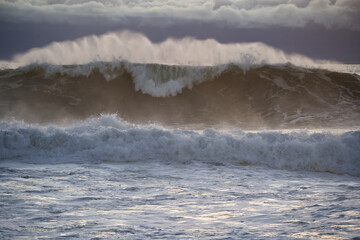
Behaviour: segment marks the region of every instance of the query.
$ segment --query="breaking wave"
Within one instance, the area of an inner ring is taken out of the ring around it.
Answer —
[[[289,54],[261,43],[244,43],[222,44],[212,39],[200,40],[190,38],[178,39],[169,39],[160,43],[153,43],[142,34],[126,31],[95,36],[89,36],[72,41],[58,42],[14,56],[13,60],[0,62],[0,120],[9,120],[13,118],[35,123],[61,123],[82,120],[105,113],[109,114],[116,113],[128,122],[137,123],[156,122],[170,127],[195,124],[200,128],[213,127],[239,127],[243,129],[276,128],[341,128],[358,127],[360,116],[360,88],[359,65],[344,65],[326,61],[315,60],[296,54]]]
[[[192,162],[197,161],[214,164],[229,165],[240,164],[261,165],[279,169],[301,170],[327,172],[360,176],[360,131],[354,131],[339,133],[322,132],[312,133],[306,131],[298,132],[261,131],[255,132],[247,132],[239,130],[229,131],[221,131],[210,129],[199,131],[175,129],[171,130],[155,125],[136,125],[125,122],[112,115],[104,115],[97,118],[93,118],[67,127],[30,125],[22,122],[4,122],[0,124],[0,159],[2,160],[36,163],[83,163],[151,161],[163,161],[171,164]]]
[[[332,61],[324,60],[315,60],[299,54],[289,54],[260,42],[248,43],[240,43],[222,44],[213,39],[200,40],[192,38],[175,39],[170,38],[160,43],[153,43],[145,36],[139,33],[127,31],[113,32],[98,36],[94,35],[81,38],[71,41],[55,42],[41,48],[35,48],[21,54],[16,55],[9,61],[0,61],[0,68],[16,68],[33,64],[72,65],[81,65],[93,62],[100,62],[127,61],[133,63],[189,66],[215,66],[233,63],[245,70],[255,66],[283,64],[290,63],[297,66],[308,68],[323,68],[337,71],[348,72],[359,72],[359,67],[342,65]]]
[[[32,64],[20,68],[14,71],[27,77],[30,74],[37,73],[42,78],[51,80],[59,76],[73,78],[83,77],[90,78],[99,73],[106,81],[114,80],[122,76],[126,73],[130,74],[134,83],[135,90],[156,97],[161,97],[174,96],[181,92],[185,88],[191,89],[193,85],[203,82],[207,80],[211,80],[220,75],[223,71],[232,67],[232,64],[215,66],[182,66],[172,65],[150,64],[135,64],[125,61],[120,62],[115,61],[111,62],[95,62],[83,65],[62,65],[40,64]]]
[[[237,64],[226,64],[214,66],[186,66],[132,63],[125,61],[115,62],[96,62],[83,65],[66,65],[34,64],[16,69],[0,70],[0,119],[7,120],[13,118],[38,123],[60,123],[64,121],[83,119],[104,113],[116,113],[127,121],[135,123],[153,122],[173,126],[193,124],[202,125],[201,127],[239,127],[243,129],[276,128],[344,128],[359,126],[360,112],[360,77],[356,74],[341,73],[326,70],[301,68],[290,64],[257,66],[246,70]]]

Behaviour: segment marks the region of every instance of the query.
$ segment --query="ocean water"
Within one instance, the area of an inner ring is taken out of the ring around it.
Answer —
[[[17,122],[1,124],[1,176],[0,194],[1,198],[1,230],[1,239],[58,238],[107,239],[279,239],[341,239],[359,237],[360,181],[360,131],[266,131],[216,130],[212,129],[198,130],[167,129],[157,125],[134,125],[120,120],[114,115],[104,115],[68,127],[44,126]]]
[[[222,166],[206,163],[170,164],[154,162],[144,163],[60,164],[1,164],[1,239],[29,239],[33,238],[46,239],[64,238],[99,239],[290,239],[348,239],[359,236],[360,181],[358,177],[300,171],[275,170],[259,166]]]
[[[170,129],[157,125],[134,125],[123,121],[114,115],[103,115],[67,127],[53,125],[47,126],[30,124],[22,122],[5,122],[1,123],[0,162],[0,215],[0,239],[75,239],[302,239],[347,239],[359,237],[360,181],[360,131],[297,131],[293,130],[281,131],[206,130]]]
[[[169,39],[161,43],[153,43],[139,33],[123,32],[82,38],[77,40],[53,44],[18,55],[11,60],[0,63],[0,239],[356,239],[360,238],[360,89],[359,66],[316,61],[300,55],[290,55],[260,43],[238,44],[221,44],[213,40]],[[111,51],[107,46],[119,46]]]

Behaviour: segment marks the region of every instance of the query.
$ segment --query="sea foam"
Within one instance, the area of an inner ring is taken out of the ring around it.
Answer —
[[[128,61],[132,63],[159,64],[170,65],[193,66],[211,66],[234,63],[240,66],[245,70],[253,66],[266,65],[283,64],[290,63],[298,66],[310,68],[324,68],[338,71],[359,72],[359,68],[354,66],[348,67],[333,61],[321,60],[317,60],[298,54],[290,54],[260,42],[246,43],[230,43],[226,44],[220,43],[213,39],[200,40],[188,37],[180,39],[170,38],[162,42],[158,43],[151,42],[147,37],[139,33],[127,31],[113,32],[98,36],[94,35],[88,36],[71,41],[55,42],[43,47],[30,49],[27,52],[16,55],[9,61],[0,61],[0,68],[15,68],[35,63],[44,63],[56,65],[64,65],[85,64],[96,61],[103,61],[107,62],[120,61]]]
[[[91,118],[67,127],[32,125],[17,121],[0,123],[0,156],[1,160],[37,163],[61,163],[112,162],[163,161],[171,164],[188,163],[196,161],[214,164],[235,165],[261,165],[279,169],[301,170],[327,172],[360,176],[360,131],[352,131],[338,133],[322,132],[312,133],[305,131],[268,131],[248,132],[240,130],[222,131],[211,129],[206,129],[202,131],[192,131],[180,129],[167,129],[153,124],[141,125],[130,124],[119,119],[114,115],[103,115],[97,118]]]

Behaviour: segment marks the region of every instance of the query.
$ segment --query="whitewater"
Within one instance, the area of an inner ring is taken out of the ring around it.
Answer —
[[[324,60],[316,60],[297,54],[289,54],[261,43],[242,43],[222,44],[212,39],[200,40],[190,38],[166,40],[155,44],[139,33],[125,31],[81,38],[73,41],[57,42],[16,55],[12,59],[0,62],[0,239],[56,239],[60,238],[79,239],[358,239],[360,235],[359,213],[360,207],[360,67]]]

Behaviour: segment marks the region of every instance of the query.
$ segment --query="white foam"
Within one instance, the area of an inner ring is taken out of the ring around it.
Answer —
[[[98,36],[88,36],[73,41],[55,42],[42,48],[31,49],[25,53],[16,55],[11,61],[0,61],[0,68],[16,68],[21,67],[25,70],[39,65],[45,68],[45,75],[50,76],[54,74],[65,74],[71,76],[89,76],[96,69],[109,81],[119,76],[125,70],[132,74],[136,90],[157,97],[175,96],[185,88],[190,88],[194,85],[215,77],[222,73],[230,65],[236,65],[246,71],[251,68],[267,65],[275,65],[280,68],[289,63],[297,66],[311,68],[322,68],[340,72],[360,73],[360,65],[345,65],[327,61],[314,60],[298,54],[287,54],[280,50],[261,43],[244,43],[222,44],[212,39],[200,40],[191,38],[175,39],[169,39],[160,43],[153,43],[142,34],[126,31],[114,32]],[[284,81],[278,78],[273,81],[285,90],[289,88]]]
[[[125,61],[114,61],[112,62],[92,62],[88,64],[80,65],[63,65],[41,64],[32,64],[20,68],[21,71],[30,71],[35,68],[40,68],[44,70],[44,78],[50,78],[57,74],[64,75],[72,77],[83,76],[89,77],[94,71],[99,71],[106,80],[109,81],[113,80],[124,73],[125,70],[132,75],[132,79],[134,83],[136,91],[141,91],[144,93],[149,94],[155,97],[161,97],[174,96],[182,92],[185,87],[191,89],[194,85],[204,81],[213,79],[231,66],[232,65],[221,65],[212,67],[202,66],[184,66],[170,65],[148,64],[135,64]]]
[[[19,68],[20,71],[30,71],[37,68],[44,69],[44,78],[49,78],[58,74],[72,77],[83,76],[88,77],[97,70],[108,82],[127,72],[131,74],[135,85],[135,89],[151,95],[155,97],[161,97],[174,96],[182,92],[185,87],[190,89],[195,85],[205,81],[214,79],[226,70],[230,69],[234,66],[240,67],[244,74],[247,69],[234,63],[212,66],[185,66],[175,65],[145,64],[133,63],[126,61],[114,61],[110,62],[93,62],[81,65],[68,65],[38,64],[32,64]],[[288,85],[285,80],[279,77],[274,77],[261,73],[259,77],[269,80],[281,88],[292,91],[295,89]],[[299,70],[298,76],[303,78],[305,73],[314,72],[326,80],[330,79],[325,75],[323,71],[319,71],[302,68],[291,65],[291,68]],[[289,66],[290,65],[277,65],[272,67],[287,71]],[[291,70],[287,72],[294,75]],[[251,68],[259,67],[255,65]]]
[[[128,61],[134,63],[150,63],[172,65],[211,66],[234,63],[246,69],[254,65],[275,64],[282,64],[291,63],[297,66],[315,68],[323,67],[332,69],[337,68],[344,68],[332,61],[318,60],[314,60],[308,57],[298,54],[287,54],[280,50],[259,42],[249,43],[240,43],[222,44],[213,39],[199,40],[192,38],[174,39],[170,38],[160,43],[153,43],[142,34],[128,31],[113,32],[97,36],[93,35],[77,39],[73,41],[55,42],[41,48],[35,48],[21,54],[14,56],[12,60],[0,62],[1,68],[15,68],[35,63],[45,63],[59,65],[86,64],[95,61],[104,61],[108,62],[117,61]],[[348,70],[354,72],[359,70],[358,65],[352,65]]]
[[[31,125],[21,122],[4,122],[0,124],[0,160],[43,163],[86,162],[96,162],[109,161],[113,162],[142,161],[152,160],[173,163],[197,161],[226,164],[250,164],[263,165],[274,168],[283,169],[329,172],[360,176],[360,131],[353,131],[338,133],[332,133],[323,131],[312,133],[305,131],[289,131],[285,132],[269,131],[245,132],[240,130],[232,131],[219,131],[212,129],[207,129],[203,131],[193,131],[177,129],[167,129],[154,125],[133,125],[120,120],[115,115],[104,115],[98,118],[92,118],[68,127]]]
[[[182,92],[185,87],[191,89],[194,85],[204,81],[213,79],[224,71],[227,67],[226,65],[222,65],[214,67],[189,67],[175,66],[153,65],[140,65],[126,64],[126,69],[132,74],[135,85],[135,90],[140,90],[155,97],[159,97],[174,96]]]

